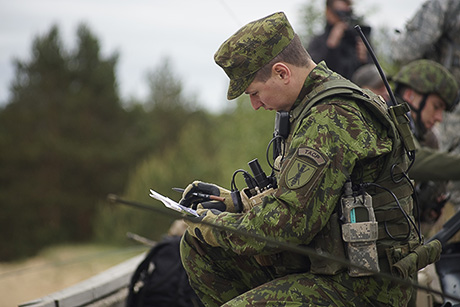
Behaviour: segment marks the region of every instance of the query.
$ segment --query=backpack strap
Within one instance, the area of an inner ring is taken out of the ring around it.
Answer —
[[[304,107],[293,110],[291,114],[292,121],[296,121],[299,117],[301,118],[305,117],[306,113],[318,102],[323,99],[330,96],[339,94],[340,95],[349,95],[353,93],[354,85],[357,90],[361,90],[356,86],[347,80],[335,79],[320,84],[312,90],[309,94],[305,96],[301,103],[301,105],[308,101]]]
[[[370,90],[362,89],[348,80],[344,79],[334,79],[324,82],[315,88],[302,100],[301,104],[307,102],[303,108],[293,110],[291,114],[291,122],[304,118],[313,106],[320,101],[325,98],[336,95],[348,96],[349,98],[356,99],[365,102],[367,107],[371,110],[373,114],[377,116],[383,124],[393,130],[393,124],[400,137],[405,148],[409,152],[415,151],[415,142],[409,124],[409,120],[407,113],[409,110],[407,104],[399,104],[395,106],[388,107],[382,99],[378,99]]]

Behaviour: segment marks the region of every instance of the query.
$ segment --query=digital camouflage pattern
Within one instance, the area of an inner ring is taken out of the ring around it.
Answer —
[[[453,73],[458,83],[460,83],[460,1],[456,0],[427,0],[423,4],[417,11],[415,15],[407,22],[405,29],[392,45],[392,55],[393,59],[403,64],[403,65],[418,59],[431,59],[441,64]]]
[[[241,95],[253,80],[257,71],[261,68],[276,56],[291,42],[294,37],[294,32],[287,18],[284,13],[278,12],[250,23],[240,29],[232,36],[224,42],[214,55],[215,62],[224,70],[230,79],[230,83],[227,95],[228,100],[234,99]]]
[[[400,84],[408,86],[421,94],[436,94],[440,96],[446,104],[446,110],[451,111],[454,106],[456,105],[458,93],[458,85],[452,74],[444,67],[442,65],[431,60],[422,59],[420,60],[416,60],[402,67],[399,72],[395,75],[393,79],[396,84]]]
[[[305,245],[343,257],[343,243],[331,240],[331,233],[338,232],[338,217],[336,211],[345,181],[351,177],[353,182],[373,182],[381,176],[383,170],[389,171],[390,166],[385,164],[385,156],[393,152],[397,156],[398,151],[393,151],[393,142],[386,127],[361,103],[347,97],[329,97],[312,107],[306,115],[296,111],[305,107],[306,103],[301,95],[295,104],[293,119],[286,157],[282,162],[278,177],[279,187],[276,194],[265,198],[263,204],[254,207],[246,213],[221,213],[212,222],[298,245]],[[405,306],[410,296],[410,290],[398,285],[371,277],[351,278],[342,266],[331,267],[321,261],[284,251],[254,239],[216,229],[211,229],[220,247],[215,248],[201,243],[190,235],[184,237],[181,244],[182,261],[190,277],[191,284],[205,304],[209,306],[220,305],[234,298],[227,306],[254,306],[254,302],[260,304],[269,303],[279,306],[293,302],[293,306],[305,306],[306,302],[330,305],[332,301],[341,306],[362,306],[371,302],[377,306]],[[324,63],[320,63],[306,79],[302,93],[309,93],[319,88],[328,80],[342,78],[328,69]],[[274,266],[261,266],[255,259],[253,255],[270,255]],[[379,229],[379,242],[391,246],[398,243],[387,236],[383,230]],[[403,228],[390,228],[394,237],[403,238],[409,233],[405,223]],[[394,208],[394,203],[390,196],[388,201],[376,210],[376,215],[386,210]],[[409,215],[412,211],[412,202],[406,197],[400,201]],[[332,276],[312,274],[329,271]],[[398,258],[394,258],[395,262],[409,253],[409,249]],[[415,235],[411,227],[410,239],[414,239]],[[386,256],[381,261],[387,261],[386,269],[390,270]],[[391,216],[396,221],[402,216]],[[251,290],[261,284],[261,288]]]
[[[346,183],[344,196],[341,201],[342,217],[342,237],[348,251],[347,255],[351,263],[367,268],[367,270],[363,270],[353,267],[349,269],[350,276],[365,276],[374,275],[368,270],[375,271],[379,271],[378,254],[376,246],[376,242],[378,238],[378,223],[375,218],[372,203],[372,197],[366,193],[357,197],[352,195],[351,187],[351,183]],[[362,213],[357,215],[357,210],[364,210],[369,218],[362,222]]]

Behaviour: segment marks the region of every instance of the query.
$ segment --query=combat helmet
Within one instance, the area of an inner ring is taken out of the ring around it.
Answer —
[[[421,94],[428,95],[432,93],[438,94],[446,104],[446,110],[451,112],[459,101],[458,93],[459,95],[458,85],[452,74],[444,67],[440,64],[431,60],[422,59],[414,61],[402,67],[393,79],[397,86],[401,84],[408,86]]]

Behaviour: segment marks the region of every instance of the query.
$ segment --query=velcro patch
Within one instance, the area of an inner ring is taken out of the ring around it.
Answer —
[[[297,189],[303,186],[308,183],[315,173],[318,167],[296,157],[293,162],[287,171],[285,180],[286,186],[290,189]]]
[[[315,162],[317,166],[321,166],[322,165],[326,162],[320,152],[312,148],[308,147],[300,147],[298,150],[298,156],[301,156],[310,158]]]

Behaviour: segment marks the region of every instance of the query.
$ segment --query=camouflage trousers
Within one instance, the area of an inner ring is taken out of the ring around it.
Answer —
[[[263,267],[251,256],[238,255],[229,250],[211,247],[199,242],[186,232],[181,242],[181,255],[183,264],[189,276],[190,284],[202,301],[207,306],[357,306],[406,306],[410,298],[411,290],[389,281],[371,277],[352,278],[345,272],[333,276],[315,275],[308,272],[277,276],[273,267]]]

